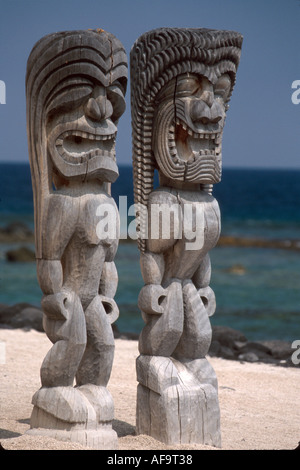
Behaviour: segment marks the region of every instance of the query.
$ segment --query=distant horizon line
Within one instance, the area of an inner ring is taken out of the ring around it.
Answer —
[[[249,166],[231,166],[223,165],[223,170],[243,170],[250,171],[248,170],[259,171],[264,171],[268,170],[275,171],[300,171],[300,167],[273,167],[265,166],[267,167]],[[22,161],[24,160],[16,161],[1,161],[0,159],[0,165],[25,165],[29,166],[29,161]],[[131,167],[133,166],[129,163],[118,163],[118,167]]]

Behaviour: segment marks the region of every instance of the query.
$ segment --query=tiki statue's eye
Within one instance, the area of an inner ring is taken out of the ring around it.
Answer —
[[[123,92],[122,93],[121,87],[118,81],[117,81],[110,85],[107,89],[107,97],[108,99],[111,103],[113,108],[112,121],[116,122],[124,112],[126,107],[126,104]]]
[[[91,94],[93,90],[92,86],[88,84],[83,84],[79,85],[74,85],[64,88],[57,93],[55,97],[51,100],[50,105],[47,110],[49,115],[54,113],[69,111],[77,108],[86,101]]]
[[[226,101],[229,95],[232,85],[231,80],[228,74],[223,74],[218,80],[214,87],[214,92],[215,96],[222,98],[224,102]]]

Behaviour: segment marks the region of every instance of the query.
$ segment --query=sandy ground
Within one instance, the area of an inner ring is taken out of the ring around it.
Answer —
[[[210,361],[218,375],[221,417],[222,449],[228,450],[275,449],[293,450],[300,440],[300,409],[299,405],[300,387],[300,368],[285,368],[272,365],[235,362],[211,357]],[[45,334],[34,331],[12,330],[0,330],[0,341],[5,342],[5,347],[0,344],[6,352],[5,363],[0,365],[0,442],[5,449],[16,450],[69,450],[83,449],[80,445],[61,442],[53,439],[26,435],[32,410],[31,397],[40,387],[39,369],[43,359],[51,345]],[[115,405],[115,418],[113,426],[118,433],[120,450],[163,450],[168,449],[209,450],[213,447],[198,445],[186,445],[169,447],[147,436],[135,434],[136,379],[135,370],[135,359],[138,355],[137,342],[117,339],[115,358],[109,389],[113,396]]]

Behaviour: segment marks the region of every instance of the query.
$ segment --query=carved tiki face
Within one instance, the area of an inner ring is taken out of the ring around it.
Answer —
[[[218,183],[221,178],[221,152],[222,134],[225,121],[226,105],[232,86],[230,75],[225,73],[210,79],[203,75],[194,74],[188,72],[177,76],[161,90],[157,99],[158,104],[154,119],[153,149],[159,168],[165,176],[174,178],[173,172],[169,170],[169,166],[181,168],[185,167],[185,180],[194,183]]]
[[[102,30],[68,31],[51,34],[44,37],[33,47],[27,62],[26,85],[27,111],[27,132],[34,201],[37,257],[41,257],[41,222],[48,195],[53,192],[53,183],[56,189],[92,180],[107,183],[114,182],[118,176],[118,170],[115,158],[115,142],[118,120],[125,108],[124,98],[127,82],[127,59],[125,51],[120,41],[111,34]]]
[[[150,190],[150,179],[156,166],[168,179],[181,182],[211,184],[221,180],[221,148],[222,134],[228,102],[232,93],[241,52],[242,36],[239,32],[203,29],[162,28],[145,33],[135,43],[131,51],[131,79],[133,139],[133,158],[136,201],[145,204]]]
[[[48,148],[52,161],[63,177],[73,177],[85,175],[87,180],[97,177],[105,181],[113,182],[118,175],[115,159],[115,142],[117,131],[116,125],[125,108],[124,90],[118,80],[107,86],[99,81],[80,76],[75,78],[65,80],[50,106],[47,120]]]
[[[140,234],[138,241],[141,251],[145,250],[147,208],[149,197],[154,188],[154,172],[156,168],[166,177],[169,185],[190,187],[188,183],[197,184],[210,185],[219,181],[221,177],[221,142],[226,110],[234,85],[240,58],[243,37],[239,32],[207,29],[159,28],[146,33],[137,39],[132,48],[130,56],[131,80],[131,106],[132,122],[134,193],[138,219],[137,230]]]
[[[31,158],[44,159],[43,164],[56,186],[67,184],[68,180],[88,181],[94,179],[109,182],[114,182],[118,175],[118,170],[115,160],[115,142],[118,120],[125,110],[125,95],[127,80],[127,60],[123,46],[113,35],[102,30],[93,31],[89,30],[57,33],[47,36],[39,41],[31,53],[27,69],[27,92],[30,132],[40,136],[40,149],[34,142],[33,147],[37,149],[37,154]]]

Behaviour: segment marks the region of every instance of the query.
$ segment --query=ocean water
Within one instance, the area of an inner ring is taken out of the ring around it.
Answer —
[[[210,253],[212,268],[211,286],[215,292],[217,303],[217,309],[210,322],[215,325],[225,325],[242,331],[249,340],[268,339],[282,339],[290,341],[300,338],[300,251],[269,248],[230,246],[216,246]],[[300,240],[300,171],[276,170],[256,170],[224,169],[222,182],[214,187],[214,194],[220,205],[222,220],[222,235],[273,240]],[[143,283],[140,272],[139,253],[135,241],[125,241],[120,243],[115,261],[118,269],[119,283],[116,298],[120,311],[120,316],[117,323],[119,330],[125,332],[140,332],[144,324],[137,306],[137,298]],[[33,230],[33,207],[29,164],[0,164],[0,228],[16,221],[24,223]],[[0,244],[0,303],[11,304],[19,302],[28,302],[39,306],[42,293],[36,279],[35,263],[13,263],[6,261],[5,252],[16,244]],[[121,166],[119,179],[112,187],[112,194],[118,204],[119,196],[128,196],[128,207],[133,203],[132,168]],[[240,266],[241,270],[231,269],[236,266]]]

